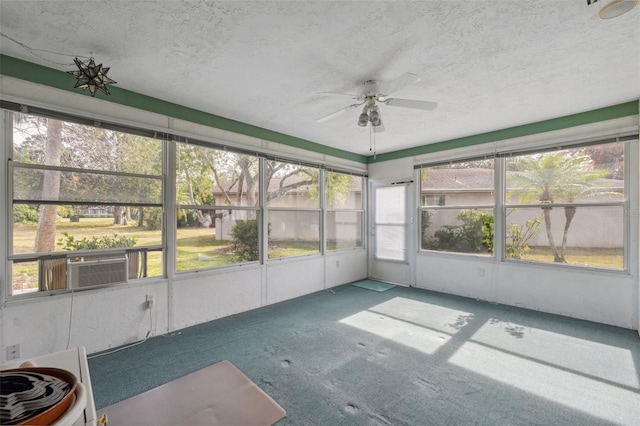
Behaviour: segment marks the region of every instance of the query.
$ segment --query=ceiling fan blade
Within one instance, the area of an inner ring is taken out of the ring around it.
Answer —
[[[357,107],[362,105],[362,103],[358,103],[360,104],[353,104],[341,109],[334,112],[328,115],[316,120],[318,123],[322,123],[332,119],[344,113],[349,110]]]
[[[414,100],[395,98],[389,98],[384,101],[385,105],[393,106],[423,110],[433,110],[439,105],[435,102]]]
[[[353,94],[342,93],[332,92],[320,92],[317,94],[322,95],[339,96],[348,97],[353,99],[357,99],[357,96]]]
[[[399,77],[386,83],[381,90],[385,97],[390,95],[396,92],[409,85],[416,83],[421,80],[420,77],[415,74],[411,73],[405,73]]]

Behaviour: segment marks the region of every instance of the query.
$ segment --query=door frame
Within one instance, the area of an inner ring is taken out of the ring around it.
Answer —
[[[371,279],[408,286],[415,286],[416,239],[416,213],[415,184],[413,180],[396,182],[369,180],[369,198],[367,231],[369,240],[368,261],[368,275]],[[399,261],[376,259],[374,253],[377,242],[375,233],[376,221],[376,189],[386,187],[396,187],[401,186],[405,188],[405,248],[406,257],[405,261]]]

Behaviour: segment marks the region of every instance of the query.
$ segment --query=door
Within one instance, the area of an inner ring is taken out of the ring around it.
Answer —
[[[370,264],[370,277],[381,281],[409,285],[414,285],[413,270],[413,224],[414,220],[410,213],[413,209],[410,195],[412,186],[412,182],[405,182],[389,184],[372,182],[371,187],[371,222],[370,229],[371,241]]]

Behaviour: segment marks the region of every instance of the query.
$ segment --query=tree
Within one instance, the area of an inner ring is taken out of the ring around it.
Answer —
[[[39,209],[39,216],[35,244],[35,253],[47,252],[51,252],[55,250],[56,215],[56,205],[42,204]],[[44,164],[52,166],[60,166],[60,162],[62,149],[62,121],[48,119],[47,133],[44,150]],[[54,170],[45,170],[43,175],[42,188],[42,199],[55,200],[59,198],[60,188],[60,171]]]
[[[574,203],[578,198],[595,195],[598,191],[595,185],[597,180],[604,176],[606,172],[594,168],[591,158],[581,150],[575,151],[560,151],[536,155],[524,156],[519,158],[511,164],[514,170],[507,176],[508,183],[513,186],[512,191],[517,191],[519,203],[525,204],[535,200],[542,204],[565,203]],[[552,234],[550,212],[553,207],[542,206],[543,218],[547,237],[554,257],[554,262],[561,263],[566,263],[565,257],[568,231],[577,211],[575,206],[564,206],[565,220],[561,245],[559,249]]]

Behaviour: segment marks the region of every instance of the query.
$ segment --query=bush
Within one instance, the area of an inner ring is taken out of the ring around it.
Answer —
[[[57,245],[68,251],[88,250],[127,247],[133,247],[137,241],[135,237],[119,236],[113,233],[113,237],[103,236],[99,238],[94,236],[90,240],[85,237],[80,240],[77,240],[66,232],[62,232],[63,237],[58,239]]]
[[[234,226],[230,229],[230,234],[232,238],[232,244],[236,255],[240,261],[255,261],[259,259],[259,232],[257,220],[238,220]]]
[[[458,252],[465,253],[493,253],[494,221],[492,214],[475,209],[467,209],[459,211],[457,218],[464,223],[461,225],[445,225],[434,233],[434,239],[428,241],[428,248],[437,250]]]
[[[32,205],[20,204],[15,204],[13,207],[13,223],[19,223],[30,224],[38,222],[39,216],[38,211],[36,207]]]
[[[144,221],[145,229],[150,230],[157,230],[161,229],[162,225],[162,209],[158,207],[153,207],[151,208],[145,208],[144,213]]]
[[[73,216],[74,216],[73,206],[58,206],[57,209],[57,215],[63,218],[69,218]]]
[[[539,232],[539,226],[542,220],[542,217],[535,217],[535,218],[528,220],[523,227],[520,226],[513,222],[507,230],[506,257],[516,259],[524,259],[529,249],[528,242],[533,236],[535,234]]]

